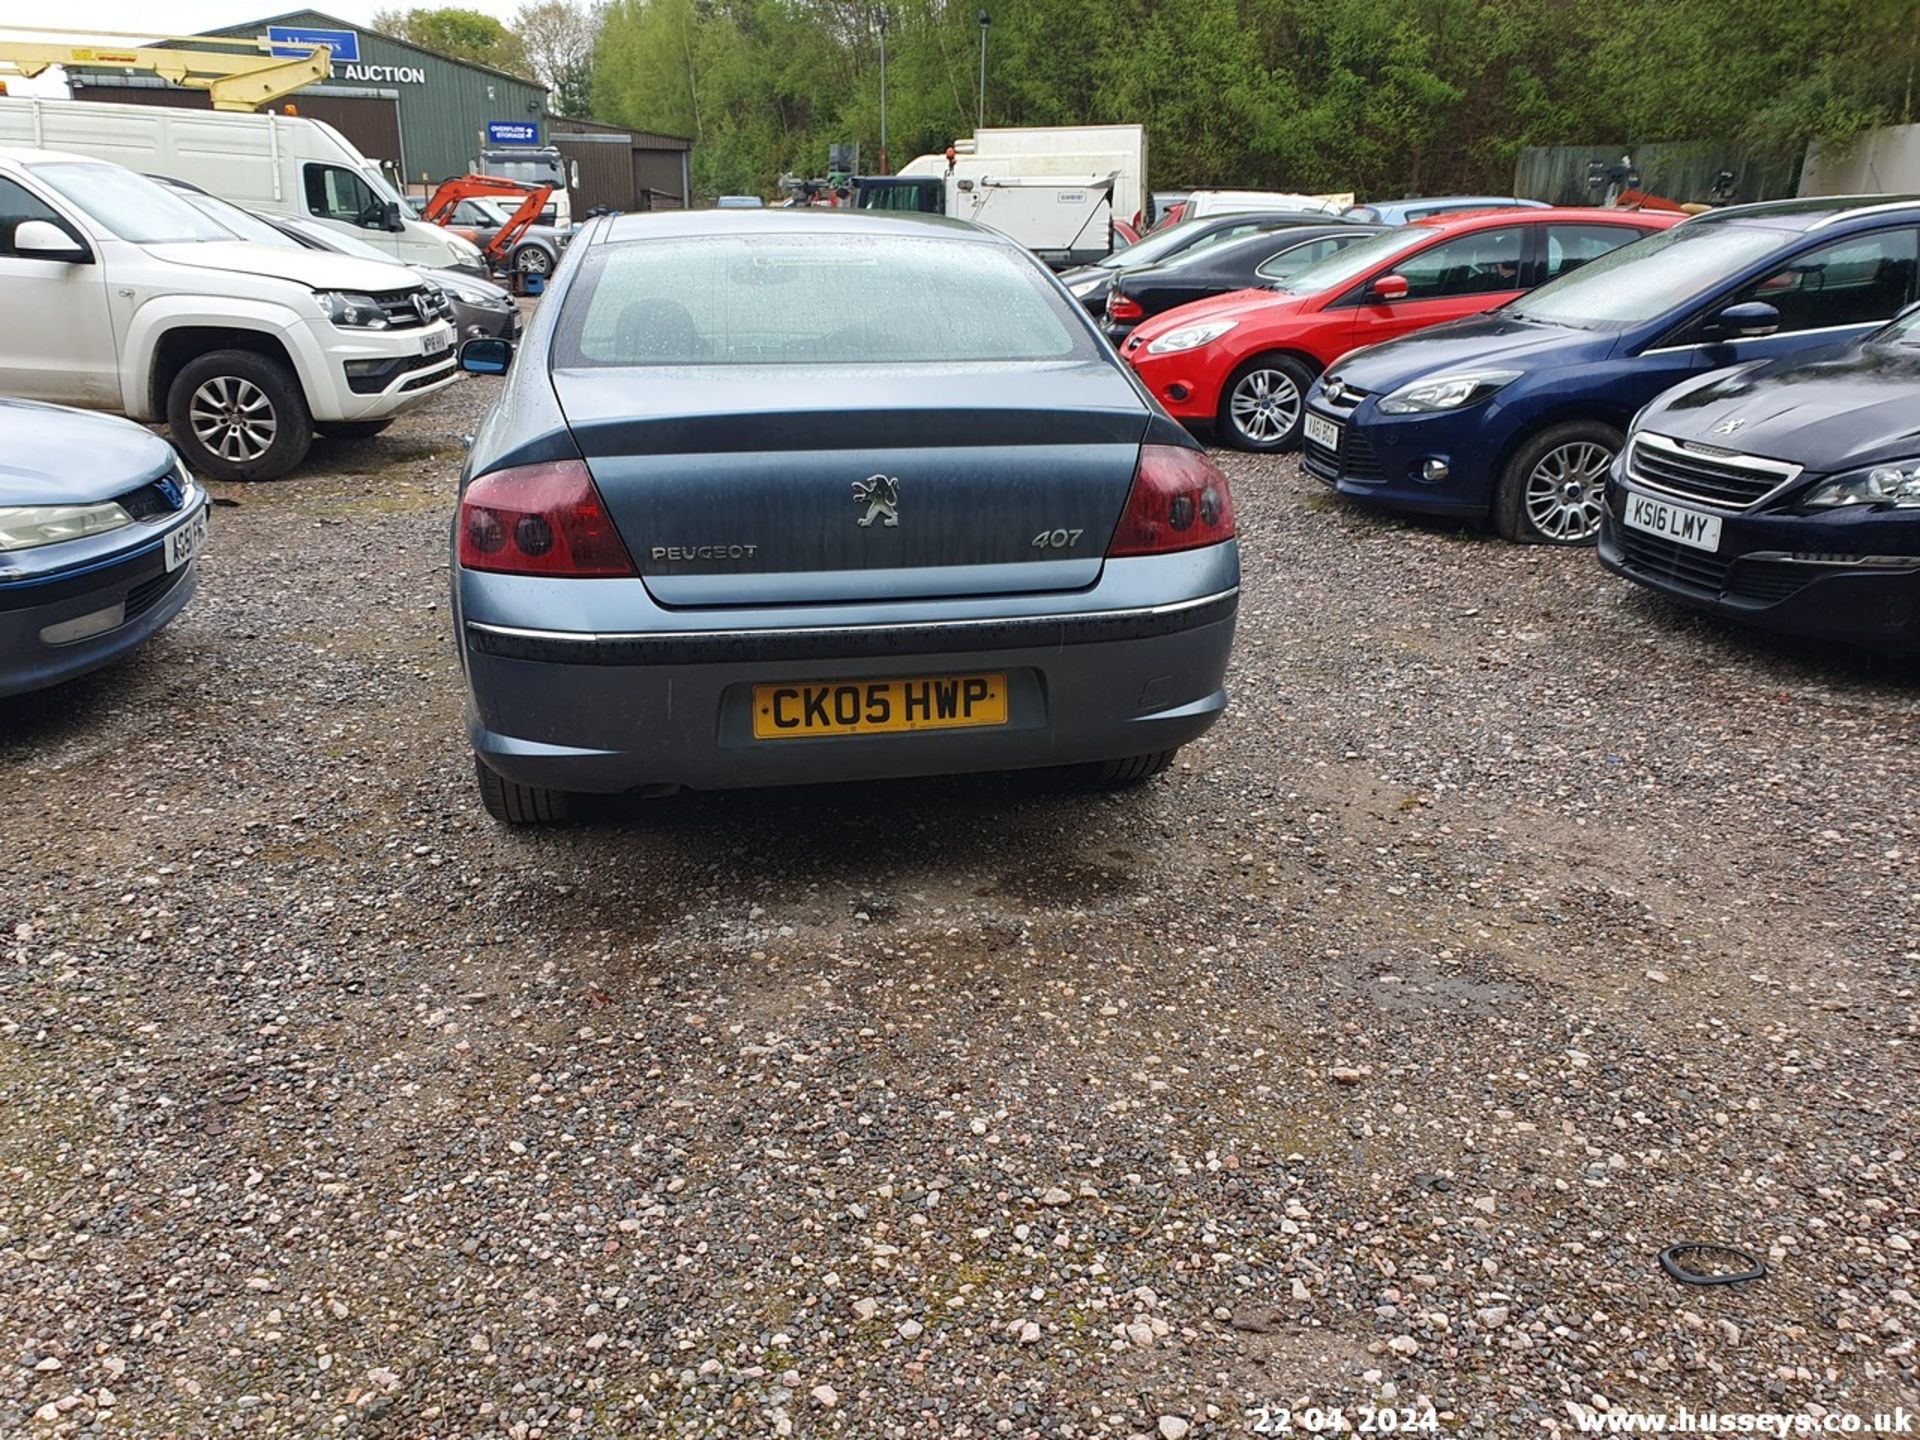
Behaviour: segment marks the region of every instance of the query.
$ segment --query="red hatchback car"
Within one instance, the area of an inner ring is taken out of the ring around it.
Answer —
[[[1572,208],[1483,211],[1424,219],[1362,240],[1268,289],[1246,290],[1177,307],[1138,326],[1127,339],[1122,352],[1167,411],[1191,427],[1213,425],[1220,442],[1255,451],[1287,450],[1298,445],[1306,392],[1320,372],[1352,350],[1489,310],[1620,246],[1677,223],[1683,215],[1631,210]]]

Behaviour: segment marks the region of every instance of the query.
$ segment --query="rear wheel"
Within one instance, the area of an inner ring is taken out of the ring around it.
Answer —
[[[483,806],[495,820],[511,825],[562,824],[571,817],[573,796],[568,792],[523,785],[500,776],[475,756],[476,775]]]
[[[1253,358],[1232,375],[1222,395],[1218,417],[1221,434],[1237,448],[1262,453],[1283,451],[1298,446],[1304,411],[1304,397],[1314,378],[1309,367],[1293,356],[1269,354]]]
[[[1548,427],[1519,448],[1504,467],[1496,492],[1493,517],[1498,533],[1515,542],[1583,546],[1596,540],[1605,503],[1605,481],[1625,438],[1612,426],[1596,421],[1575,421]]]
[[[283,362],[251,351],[222,349],[189,361],[175,377],[168,391],[167,416],[171,436],[192,469],[224,481],[273,480],[293,469],[307,455],[313,436],[313,422],[297,379]]]
[[[1178,753],[1177,748],[1158,752],[1097,763],[1089,767],[1089,776],[1095,784],[1118,789],[1136,786],[1166,771]]]

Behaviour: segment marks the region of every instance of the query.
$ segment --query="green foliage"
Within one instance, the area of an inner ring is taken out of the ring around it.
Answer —
[[[532,68],[518,36],[499,20],[482,12],[456,7],[377,11],[371,28],[435,52],[480,63],[515,74],[532,75]]]
[[[1788,153],[1807,143],[1910,117],[1920,37],[1913,0],[983,0],[991,14],[985,108],[988,125],[1145,123],[1155,186],[1221,184],[1384,195],[1506,189],[1520,148],[1536,144],[1708,139]],[[865,0],[611,0],[592,65],[592,112],[604,119],[695,137],[696,184],[703,193],[772,192],[781,174],[822,175],[831,142],[858,142],[864,169],[878,169],[880,132],[878,6]],[[972,133],[975,119],[980,0],[889,0],[887,124],[891,167]]]

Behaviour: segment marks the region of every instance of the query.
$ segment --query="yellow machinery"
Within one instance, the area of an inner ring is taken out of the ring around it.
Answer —
[[[178,37],[109,32],[78,32],[0,25],[0,65],[32,79],[54,65],[148,71],[182,86],[208,91],[215,110],[252,111],[330,76],[331,49],[323,44],[296,45],[259,38],[250,39],[203,36]],[[308,52],[297,57],[270,54],[270,49],[302,49]],[[216,50],[202,47],[227,43],[248,49]],[[168,48],[153,42],[164,41],[194,48]]]

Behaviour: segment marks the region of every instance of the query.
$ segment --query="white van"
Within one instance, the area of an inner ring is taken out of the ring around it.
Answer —
[[[331,126],[311,118],[264,113],[206,111],[53,99],[0,97],[0,145],[55,149],[110,161],[140,173],[188,182],[246,209],[311,218],[375,245],[403,264],[486,273],[484,258],[470,241],[412,216],[387,178]]]

